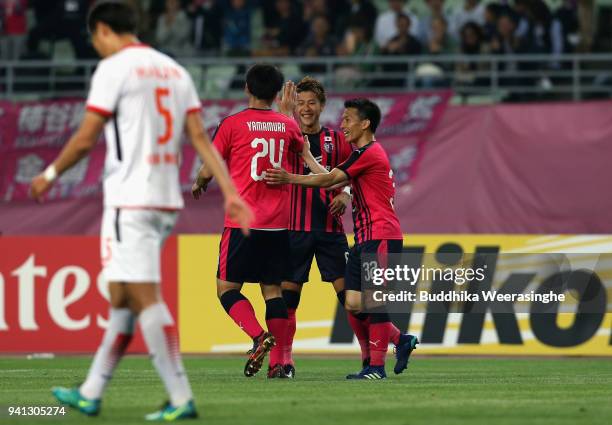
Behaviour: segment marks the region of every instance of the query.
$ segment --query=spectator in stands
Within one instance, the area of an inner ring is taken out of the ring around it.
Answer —
[[[0,2],[0,60],[18,60],[25,51],[25,46],[27,30],[27,0],[4,0]]]
[[[419,17],[419,22],[418,35],[419,39],[423,45],[428,45],[432,31],[432,21],[436,18],[441,18],[448,22],[446,15],[444,11],[444,0],[428,0],[426,1],[429,12],[424,15]]]
[[[516,35],[517,26],[516,17],[504,12],[498,19],[498,30],[496,35],[491,42],[491,49],[493,54],[504,55],[512,55],[528,53],[529,49],[525,38],[521,38]],[[531,67],[529,63],[514,61],[504,61],[499,64],[498,68],[501,72],[500,85],[505,86],[510,86],[522,84],[531,84],[524,76],[516,76],[516,72],[528,70]]]
[[[440,55],[450,55],[456,53],[457,49],[457,45],[449,35],[447,29],[447,23],[443,16],[433,17],[431,24],[432,31],[428,42],[425,47],[426,53],[433,56]],[[455,68],[451,61],[435,60],[428,64],[429,68],[424,68],[421,66],[417,68],[417,78],[416,82],[419,87],[448,87],[451,82],[447,74]]]
[[[162,51],[174,57],[179,57],[193,54],[193,50],[190,43],[191,27],[191,22],[184,10],[181,10],[180,0],[166,0],[166,7],[165,11],[158,19],[156,30],[156,40],[158,48]]]
[[[481,62],[470,60],[470,56],[477,56],[488,53],[482,28],[474,22],[468,22],[460,29],[460,53],[465,55],[465,59],[457,64],[456,68],[457,70],[456,79],[458,83],[466,85],[486,85],[488,80],[481,76],[476,75],[476,72],[485,70],[486,66]]]
[[[422,53],[422,46],[418,39],[411,34],[411,20],[408,15],[401,13],[396,16],[396,30],[397,34],[381,49],[381,53],[385,55],[418,55]],[[386,64],[382,67],[383,71],[396,74],[407,73],[409,69],[408,64],[402,63]],[[378,86],[404,86],[406,79],[405,75],[399,78],[395,77],[386,79],[377,83]]]
[[[491,49],[493,54],[512,54],[527,53],[528,49],[526,44],[525,39],[519,37],[516,33],[517,25],[516,18],[510,14],[504,13],[498,18],[497,33],[491,43]]]
[[[483,30],[480,26],[473,22],[468,22],[461,28],[460,35],[460,52],[461,54],[470,56],[484,54],[486,53]]]
[[[158,19],[164,12],[166,8],[165,0],[149,0],[149,6],[148,8],[149,14],[153,27],[152,29],[155,30]]]
[[[483,41],[489,43],[497,32],[497,21],[499,16],[505,8],[501,5],[496,3],[490,3],[485,6],[484,24],[482,28],[482,35]],[[462,44],[464,40],[463,34],[460,34],[460,37]],[[462,32],[465,25],[461,29]]]
[[[267,28],[264,37],[263,44],[263,48],[256,53],[257,55],[268,56],[287,56],[295,52],[304,39],[307,29],[306,25],[301,16],[301,10],[296,7],[290,0],[276,0],[276,9],[278,16],[278,20],[274,27]]]
[[[343,20],[351,6],[351,0],[311,0],[315,3],[324,3],[327,10],[327,15],[330,26],[331,33],[339,39],[343,36],[346,29],[346,27],[342,27],[343,21],[345,25],[349,22]],[[370,12],[376,15],[379,14],[375,6]]]
[[[374,27],[378,14],[378,10],[371,0],[349,0],[349,2],[344,9],[338,10],[339,14],[336,23],[336,31],[334,31],[335,35],[340,39],[344,37],[351,32],[351,26],[356,22],[362,22],[364,27],[368,27],[370,34]]]
[[[155,35],[151,21],[149,11],[145,9],[142,1],[138,0],[125,0],[133,9],[136,13],[137,19],[137,35],[140,40],[146,43],[151,44],[155,44]]]
[[[551,28],[551,36],[552,50],[554,54],[570,53],[574,53],[579,41],[579,27],[577,10],[576,5],[574,0],[564,0],[561,6],[555,11]]]
[[[406,0],[388,0],[389,10],[379,15],[376,21],[374,33],[375,40],[378,46],[382,48],[387,45],[390,40],[397,35],[397,16],[401,14],[409,16],[411,24],[410,29],[411,34],[415,37],[418,37],[419,33],[419,21],[417,17],[406,8]]]
[[[459,39],[461,29],[466,22],[474,22],[481,26],[483,26],[485,22],[485,6],[478,0],[464,0],[463,5],[452,14],[449,20],[449,32],[455,39]]]
[[[441,15],[432,19],[431,24],[432,33],[426,46],[428,55],[449,55],[457,52],[457,46],[448,33],[447,21]],[[449,63],[439,65],[444,69],[448,69]]]
[[[65,0],[63,1],[47,2],[48,4],[43,7],[40,3],[36,6],[38,9],[36,26],[29,33],[27,42],[29,54],[36,58],[40,58],[40,42],[46,40],[52,43],[58,40],[65,39],[69,40],[73,48],[75,55],[78,59],[90,58],[96,56],[92,48],[87,44],[88,37],[84,23],[85,22],[89,6],[89,0]]]
[[[550,31],[552,24],[552,14],[546,3],[542,0],[531,0],[530,5],[531,30],[530,51],[533,53],[542,53],[546,54],[551,52],[552,48],[551,44]]]
[[[253,11],[253,4],[248,0],[229,0],[225,6],[223,22],[223,48],[226,54],[230,56],[249,56],[251,47],[251,22]]]
[[[329,23],[330,17],[330,12],[327,4],[325,0],[305,0],[303,3],[303,8],[302,15],[303,19],[307,22],[312,22],[316,17],[321,16],[325,16]]]
[[[191,40],[196,51],[207,56],[217,55],[220,51],[221,47],[221,36],[223,33],[223,10],[219,0],[192,0],[187,9],[188,15],[192,21],[192,25],[193,31]]]
[[[330,32],[330,25],[326,16],[319,15],[312,18],[310,32],[307,38],[298,50],[298,55],[313,58],[335,55],[335,51],[337,43],[336,39]],[[304,65],[301,68],[304,73],[323,73],[327,68],[323,65]]]
[[[396,35],[388,41],[386,45],[382,47],[381,52],[386,55],[419,55],[422,51],[422,46],[418,39],[412,35],[411,30],[412,25],[410,16],[402,13],[397,15],[396,20]]]
[[[379,54],[378,49],[372,38],[372,28],[364,17],[357,15],[352,18],[344,39],[339,45],[336,52],[340,56],[364,57]],[[336,71],[337,81],[340,86],[353,87],[366,85],[370,82],[363,74],[375,71],[376,65],[365,63],[360,65],[349,65],[339,67]]]

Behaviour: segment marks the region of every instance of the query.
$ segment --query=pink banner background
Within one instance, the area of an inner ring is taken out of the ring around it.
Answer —
[[[62,101],[32,102],[19,104],[0,102],[0,188],[0,199],[5,202],[27,201],[29,181],[52,161],[78,125],[84,112],[82,100],[64,100]],[[401,179],[407,180],[410,168],[424,135],[431,131],[442,116],[450,97],[451,92],[433,92],[420,94],[379,96],[373,98],[380,106],[383,114],[382,133],[387,140],[390,153],[401,155],[403,160],[396,163]],[[104,143],[100,142],[86,159],[61,177],[48,196],[47,200],[62,200],[100,195],[105,151]],[[246,101],[204,101],[204,122],[211,133],[223,118],[247,107]],[[180,180],[187,192],[199,167],[199,161],[187,140],[183,140]],[[322,121],[327,125],[338,129],[346,96],[332,96],[328,101]]]
[[[426,102],[435,102],[425,97],[411,97],[414,101],[399,101],[403,96],[385,96],[379,103],[393,105],[385,110],[398,120],[384,122],[378,137],[388,151],[399,180],[395,204],[405,233],[570,233],[575,234],[612,233],[612,197],[608,196],[612,168],[609,164],[612,153],[612,102],[605,102],[449,107],[444,113],[439,101],[434,108],[428,107]],[[102,207],[98,195],[48,202],[42,207],[23,200],[0,203],[0,230],[6,234],[97,234]],[[222,225],[221,196],[214,191],[196,203],[186,196],[186,205],[176,229],[177,233],[220,232]],[[0,196],[4,200],[7,192],[7,175],[14,182],[15,165],[8,172],[11,155],[4,144],[0,164]],[[207,122],[242,108],[244,104],[228,101],[206,106]],[[328,106],[327,122],[337,122],[343,99],[335,98]],[[190,186],[190,160],[185,152],[183,173],[185,188]],[[383,135],[388,127],[405,133]],[[353,226],[347,213],[345,220],[350,230]],[[415,157],[419,165],[418,172],[414,177]],[[17,149],[22,153],[30,153],[26,147]],[[90,161],[98,161],[96,152]],[[50,159],[54,151],[43,156]],[[411,116],[419,117],[410,124]]]

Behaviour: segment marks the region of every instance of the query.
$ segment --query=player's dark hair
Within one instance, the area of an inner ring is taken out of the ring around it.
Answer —
[[[284,76],[280,70],[275,65],[261,64],[255,64],[247,71],[246,78],[246,83],[248,91],[254,96],[259,99],[271,102],[273,101],[283,86]]]
[[[366,120],[366,119],[370,121],[370,131],[374,134],[381,120],[381,112],[378,106],[373,102],[365,98],[355,98],[347,100],[344,104],[345,108],[353,108],[357,110],[359,116],[362,120]]]
[[[305,76],[296,86],[297,93],[306,92],[313,92],[322,105],[326,103],[326,95],[325,90],[322,84],[317,80],[309,76]]]
[[[130,5],[125,2],[116,0],[104,0],[96,3],[89,12],[87,23],[90,34],[94,32],[98,23],[103,23],[109,26],[116,34],[135,34],[137,30],[137,16],[136,12]]]

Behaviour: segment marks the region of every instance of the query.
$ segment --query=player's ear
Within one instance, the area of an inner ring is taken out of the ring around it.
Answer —
[[[370,126],[371,122],[369,119],[363,119],[361,123],[361,127],[363,131],[367,130]]]
[[[112,31],[110,27],[106,24],[102,22],[97,22],[95,32],[105,37],[109,35]]]

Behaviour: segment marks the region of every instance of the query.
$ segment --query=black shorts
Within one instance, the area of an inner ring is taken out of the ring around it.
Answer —
[[[281,285],[287,265],[289,250],[288,230],[271,231],[261,230],[250,230],[250,236],[245,237],[239,229],[226,227],[223,232],[219,250],[219,261],[217,273],[217,278],[231,282],[240,283],[249,282]]]
[[[345,290],[362,291],[361,282],[362,273],[361,254],[377,254],[379,264],[388,264],[386,257],[389,254],[399,254],[402,252],[403,240],[370,240],[353,246],[349,252],[346,268],[345,279]]]
[[[333,282],[339,278],[344,277],[348,252],[348,243],[345,233],[335,233],[319,231],[289,231],[290,252],[289,265],[286,275],[286,280],[296,283],[304,283],[308,281],[310,269],[313,261],[313,257],[316,257],[317,264],[321,275],[321,279],[326,282]]]

